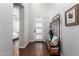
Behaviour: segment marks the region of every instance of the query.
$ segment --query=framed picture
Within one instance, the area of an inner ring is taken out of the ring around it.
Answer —
[[[71,26],[78,25],[79,23],[78,11],[79,13],[78,8],[79,10],[78,6],[79,7],[77,3],[76,5],[71,8],[65,12],[65,26]]]

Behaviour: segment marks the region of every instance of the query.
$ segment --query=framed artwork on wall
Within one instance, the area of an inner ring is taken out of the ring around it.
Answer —
[[[79,23],[79,13],[78,15],[79,11],[79,5],[77,4],[65,12],[65,26],[71,26],[78,25]]]

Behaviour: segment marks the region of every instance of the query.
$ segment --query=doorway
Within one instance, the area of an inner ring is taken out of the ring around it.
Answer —
[[[24,31],[23,33],[24,29],[24,8],[22,4],[20,3],[14,3],[13,6],[13,55],[15,56],[19,55],[19,43],[23,36],[23,35]],[[21,28],[22,28],[22,29],[21,30]]]

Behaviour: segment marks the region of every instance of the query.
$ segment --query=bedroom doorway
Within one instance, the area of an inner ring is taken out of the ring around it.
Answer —
[[[20,7],[16,4],[13,4],[13,55],[15,56],[19,55],[19,22],[20,18],[19,14],[21,13],[19,13],[20,9],[19,11]]]
[[[23,33],[24,29],[24,8],[22,4],[20,3],[14,3],[13,6],[13,34],[12,32],[13,36],[13,55],[15,56],[19,56],[19,43],[22,38],[23,38],[23,35],[24,31]]]

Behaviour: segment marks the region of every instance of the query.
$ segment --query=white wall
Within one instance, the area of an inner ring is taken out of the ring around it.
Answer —
[[[25,46],[29,43],[29,8],[30,8],[28,3],[24,4],[25,9],[24,7],[25,12],[24,16],[25,14],[24,18],[25,16],[25,30],[24,28],[25,34],[25,38],[24,42]]]
[[[20,19],[20,41],[19,45],[21,45],[18,47],[23,48],[25,48],[29,41],[29,4],[27,3],[25,3],[23,4],[24,8],[24,20],[22,19]],[[21,15],[21,17],[22,17],[22,16]]]
[[[12,55],[12,15],[13,9],[12,11],[13,5],[12,4],[8,4],[4,3],[6,4],[2,3],[4,4],[0,4],[0,55],[7,55],[5,56],[9,55],[8,56]]]
[[[29,25],[30,29],[30,32],[29,30],[30,34],[29,33],[30,37],[30,40],[33,41],[34,41],[34,21],[36,17],[44,17],[44,24],[45,22],[44,27],[48,26],[47,25],[46,22],[48,22],[48,18],[49,10],[49,4],[47,3],[48,4],[40,3],[31,3],[30,6],[30,27]],[[47,29],[43,30],[45,31],[45,38],[43,39],[46,39],[47,35],[46,37]]]
[[[65,11],[72,7],[72,6],[76,4],[73,4],[69,3],[71,4],[66,3],[62,4],[63,3],[59,4],[55,3],[57,4],[51,4],[50,9],[50,14],[49,12],[50,16],[50,19],[55,16],[55,15],[59,13],[60,14],[61,24],[61,34],[62,48],[62,55],[65,55],[70,56],[68,55],[72,56],[70,55],[76,55],[74,56],[79,55],[79,45],[78,47],[79,43],[79,25],[68,27],[65,26]]]

